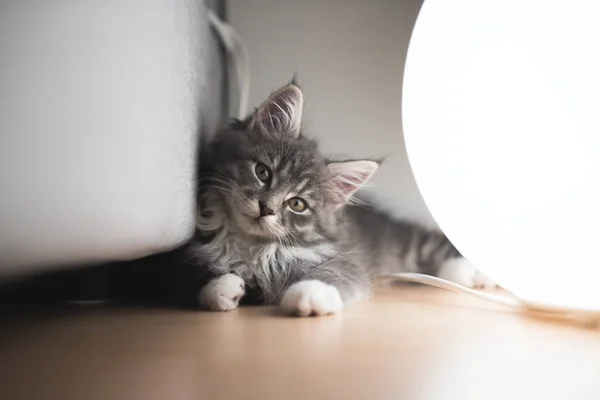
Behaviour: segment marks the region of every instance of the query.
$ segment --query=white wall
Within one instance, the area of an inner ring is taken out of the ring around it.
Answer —
[[[411,32],[422,0],[381,0],[375,1],[353,0],[253,0],[249,1],[229,0],[228,5],[228,17],[248,46],[251,63],[252,90],[250,104],[256,105],[267,96],[270,91],[287,82],[296,71],[306,96],[305,118],[309,134],[319,137],[325,152],[347,154],[355,157],[390,156],[373,180],[372,190],[383,204],[397,215],[414,219],[428,225],[435,225],[416,187],[406,155],[402,133],[401,102],[403,67]]]

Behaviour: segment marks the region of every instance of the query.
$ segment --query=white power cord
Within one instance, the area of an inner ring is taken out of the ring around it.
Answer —
[[[464,286],[439,278],[428,275],[415,273],[394,273],[381,276],[387,279],[395,279],[408,282],[414,282],[467,294],[491,302],[512,308],[517,310],[535,315],[569,320],[586,326],[597,327],[600,325],[600,311],[581,310],[564,307],[554,306],[543,304],[537,304],[523,300],[513,295],[498,295],[468,288]]]
[[[208,9],[208,19],[210,24],[218,35],[229,55],[229,68],[234,67],[236,72],[236,77],[239,95],[239,101],[236,116],[240,120],[246,117],[248,105],[250,89],[250,68],[247,50],[240,36],[231,25],[224,22],[212,11]]]
[[[466,287],[440,278],[428,275],[416,273],[393,273],[382,276],[385,278],[399,279],[399,280],[418,283],[454,291],[471,295],[478,298],[506,306],[519,308],[524,307],[524,303],[514,297],[505,296],[488,293]]]

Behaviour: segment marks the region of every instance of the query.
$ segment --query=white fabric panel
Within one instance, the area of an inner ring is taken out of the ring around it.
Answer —
[[[196,137],[199,128],[214,129],[214,116],[209,120],[199,115],[210,86],[214,88],[215,76],[209,77],[209,52],[215,51],[202,2],[193,0],[0,0],[0,279],[52,267],[135,258],[167,249],[187,239],[193,231],[194,200],[193,195]]]

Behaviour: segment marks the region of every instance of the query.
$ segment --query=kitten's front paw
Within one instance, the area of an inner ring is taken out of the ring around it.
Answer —
[[[343,309],[343,304],[341,296],[337,288],[317,280],[301,281],[290,286],[285,293],[280,305],[284,313],[289,314],[296,315],[304,317],[314,315],[320,316],[339,312]]]
[[[455,258],[445,261],[442,265],[437,275],[440,278],[471,288],[482,288],[487,289],[496,287],[497,285],[486,276],[479,271],[474,265],[464,258]]]
[[[228,311],[234,309],[238,306],[240,300],[245,293],[245,284],[241,277],[234,274],[224,274],[214,279],[201,289],[198,297],[201,307],[211,311]]]

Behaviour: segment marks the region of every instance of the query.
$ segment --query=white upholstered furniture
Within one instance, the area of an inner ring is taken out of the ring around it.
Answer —
[[[198,134],[213,131],[222,113],[222,63],[220,50],[209,28],[206,17],[207,4],[200,0],[0,0],[0,281],[34,272],[83,264],[135,258],[168,249],[187,239],[193,232],[195,156]]]

